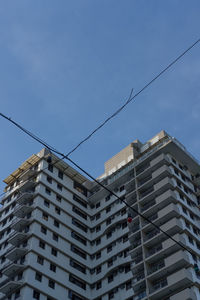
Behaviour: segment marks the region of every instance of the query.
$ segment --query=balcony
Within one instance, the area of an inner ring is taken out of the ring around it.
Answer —
[[[152,193],[154,191],[154,187],[152,186],[144,190],[140,191],[139,199],[140,198],[141,199]]]
[[[153,230],[147,234],[145,235],[144,240],[145,242],[151,239],[156,236],[160,233],[160,230],[156,229]]]
[[[19,232],[23,230],[22,229],[28,225],[32,222],[32,219],[30,218],[23,218],[18,219],[13,220],[12,224],[11,222],[11,228],[14,229],[14,230]]]
[[[137,264],[143,261],[143,257],[141,254],[140,256],[134,257],[132,263],[133,268],[136,264]]]
[[[152,175],[151,174],[145,177],[146,178],[138,179],[138,187],[139,187],[146,183],[152,179]]]
[[[2,271],[2,275],[3,274],[9,277],[15,276],[18,272],[22,271],[26,266],[23,264],[19,264],[11,262],[10,264],[10,262],[4,266]]]
[[[12,261],[16,261],[17,260],[26,254],[28,250],[27,248],[21,248],[13,246],[9,248],[5,256],[8,259]]]
[[[33,188],[35,186],[36,182],[32,180],[28,180],[26,181],[21,183],[18,187],[18,188],[21,193],[26,192]]]
[[[22,194],[21,194],[17,197],[16,202],[19,204],[27,204],[32,198],[34,194],[33,192],[26,192]]]
[[[24,218],[25,215],[26,217],[26,215],[34,210],[34,206],[32,205],[17,205],[13,212],[14,215],[20,218]]]
[[[145,211],[156,204],[155,200],[154,200],[150,202],[149,202],[141,207],[141,212],[144,212]]]
[[[131,206],[137,202],[137,196],[135,191],[134,191],[130,193],[126,196],[126,200],[127,204]]]
[[[190,287],[194,283],[193,281],[192,274],[189,269],[182,269],[178,271],[159,281],[154,284],[153,285],[151,290],[150,288],[150,295],[151,293],[150,299],[154,300],[159,300],[169,295],[169,290],[173,293],[174,293],[183,289],[184,288]]]
[[[152,293],[158,290],[163,288],[164,287],[168,285],[167,279],[165,278],[161,280],[160,280],[154,284],[153,283],[153,287],[150,289],[150,293]]]
[[[141,244],[141,239],[139,240],[133,240],[135,241],[131,242],[131,245],[129,249],[129,253],[132,254],[130,253],[134,251],[130,251],[140,246]]]
[[[145,290],[141,292],[134,296],[133,295],[133,300],[140,300],[145,298],[146,296],[146,291]]]
[[[0,284],[0,293],[6,294],[6,295],[11,293],[18,289],[22,286],[23,282],[21,281],[7,281],[7,279],[2,287]]]
[[[20,232],[15,232],[9,237],[8,242],[15,246],[16,246],[20,243],[21,243],[29,237],[29,234],[28,233]]]
[[[140,228],[139,224],[132,224],[134,225],[130,224],[129,238],[133,233],[134,233],[138,231]]]
[[[127,194],[133,191],[134,191],[136,186],[135,185],[135,178],[132,179],[128,182],[126,183],[125,188]]]
[[[36,176],[37,170],[31,169],[29,169],[27,170],[20,175],[19,179],[25,181],[29,179],[29,178],[34,176],[35,174]]]
[[[161,269],[165,266],[164,260],[158,263],[153,265],[148,272],[148,275],[153,273]]]
[[[132,279],[132,283],[135,284],[145,278],[144,271],[143,271],[141,272],[140,272],[136,274],[134,274]]]
[[[157,245],[149,250],[147,254],[147,257],[151,256],[156,253],[163,249],[162,246],[162,244],[158,244],[160,245]]]

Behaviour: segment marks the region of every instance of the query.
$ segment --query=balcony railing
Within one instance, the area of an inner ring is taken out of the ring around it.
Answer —
[[[139,263],[143,260],[143,256],[141,255],[139,257],[138,255],[135,259],[134,257],[132,263],[133,266]]]
[[[144,278],[145,278],[144,272],[140,272],[140,273],[134,275],[133,278],[133,283],[135,283],[143,279]]]
[[[154,247],[151,249],[149,251],[147,255],[147,257],[148,257],[160,251],[161,249],[162,251],[162,244],[157,245],[159,246]]]
[[[148,273],[149,275],[157,271],[165,266],[165,265],[164,261],[161,262],[155,265],[150,269]]]
[[[146,297],[146,291],[143,291],[138,294],[134,296],[133,295],[133,300],[138,300],[142,299]]]
[[[17,198],[16,197],[16,202],[19,204],[25,204],[33,197],[34,193],[35,192],[24,192],[26,193],[19,194]]]
[[[144,241],[146,241],[152,238],[160,233],[160,230],[154,230],[149,233],[147,234],[146,235],[144,239]]]
[[[130,229],[129,236],[130,236],[141,228],[140,227],[139,225],[134,226],[133,224],[133,228]]]
[[[150,175],[146,177],[145,178],[138,181],[138,185],[139,187],[146,183],[147,182],[152,179],[152,176]]]
[[[151,187],[145,190],[140,192],[140,199],[143,198],[154,191],[154,187]]]
[[[135,240],[131,246],[130,245],[130,250],[132,250],[140,245],[141,245],[141,240]]]
[[[150,202],[145,205],[141,207],[141,212],[144,212],[145,211],[156,204],[156,202],[154,201],[152,201]]]
[[[168,279],[164,279],[160,281],[155,284],[153,284],[153,289],[151,290],[151,294],[152,293],[168,285],[167,280]]]

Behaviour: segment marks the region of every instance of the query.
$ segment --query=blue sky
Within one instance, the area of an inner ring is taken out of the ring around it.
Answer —
[[[200,20],[199,16],[200,8],[200,0],[170,0],[166,1],[156,0],[76,0],[72,1],[66,0],[53,1],[49,0],[28,0],[12,1],[8,0],[0,4],[0,94],[1,112],[9,116],[54,146],[62,152],[67,153],[85,136],[124,103],[133,87],[135,93],[140,89],[170,62],[199,37]],[[199,89],[200,67],[200,43],[195,48],[143,93],[120,114],[73,154],[71,158],[96,177],[103,173],[103,163],[136,138],[144,142],[163,129],[181,141],[193,155],[200,159],[199,119],[200,109],[200,93]],[[42,147],[5,120],[0,118],[1,158],[0,177],[2,181],[27,158]],[[0,182],[1,192],[4,185]]]

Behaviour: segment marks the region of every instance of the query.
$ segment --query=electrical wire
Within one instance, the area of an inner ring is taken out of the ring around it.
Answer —
[[[139,95],[147,88],[156,80],[169,69],[178,61],[188,52],[196,45],[199,43],[200,39],[198,39],[189,47],[184,51],[175,59],[170,63],[159,73],[150,81],[140,90],[132,97],[133,90],[132,88],[131,93],[128,99],[125,103],[124,105],[123,105],[118,109],[102,123],[95,129],[86,137],[80,142],[70,151],[66,154],[66,158],[67,157],[73,153],[76,150],[84,143],[88,140],[109,121],[116,116],[132,101]]]
[[[86,175],[96,183],[104,189],[109,192],[109,194],[113,195],[114,196],[119,200],[124,203],[126,207],[127,207],[135,213],[142,217],[145,220],[152,225],[157,229],[178,245],[184,250],[193,255],[194,253],[184,245],[180,242],[175,239],[169,234],[160,228],[160,226],[159,226],[146,217],[141,213],[128,204],[124,199],[120,197],[115,193],[100,182],[96,179],[90,174],[71,159],[59,151],[55,149],[49,145],[49,150],[61,156],[62,158],[58,160],[65,159],[68,161]],[[10,122],[11,122],[21,130],[27,134],[31,137],[38,142],[43,145],[46,143],[39,138],[38,138],[33,134],[30,131],[29,134],[28,134],[26,129],[20,126],[19,125],[19,124],[15,122],[10,120],[10,118],[6,117],[6,119]],[[4,115],[0,113],[3,117],[5,117]]]

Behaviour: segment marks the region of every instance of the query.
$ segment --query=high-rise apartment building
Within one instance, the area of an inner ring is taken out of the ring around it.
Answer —
[[[163,131],[143,145],[138,139],[105,163],[105,173],[97,179],[117,196],[115,196],[96,183],[90,181],[67,164],[51,154],[51,161],[47,150],[43,149],[37,155],[33,155],[23,163],[20,167],[4,180],[6,184],[5,194],[1,201],[0,220],[0,299],[17,300],[39,299],[44,300],[141,300],[200,300],[200,294],[200,250],[200,214],[199,205],[200,165],[177,140]],[[121,199],[134,209],[127,207]],[[153,224],[157,225],[160,229],[156,228]]]

